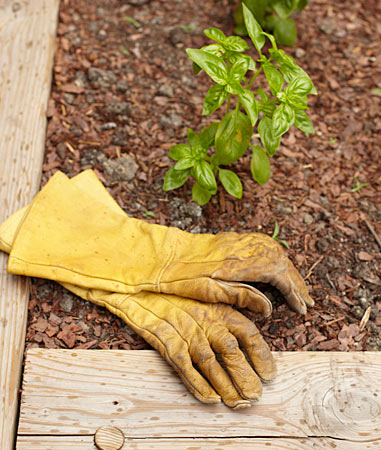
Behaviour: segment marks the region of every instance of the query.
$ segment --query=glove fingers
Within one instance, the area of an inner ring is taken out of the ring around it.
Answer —
[[[83,298],[100,306],[104,306],[111,312],[119,317],[149,344],[158,351],[179,376],[190,392],[200,401],[204,403],[219,403],[221,398],[210,385],[193,366],[187,343],[174,327],[167,321],[161,318],[155,313],[154,306],[160,310],[160,299],[165,305],[165,298],[148,292],[133,296],[99,290],[81,288],[74,285],[66,284],[64,286]]]
[[[188,279],[167,283],[161,282],[161,290],[167,293],[186,297],[204,302],[213,303],[217,303],[221,302],[227,304],[236,305],[242,308],[247,308],[254,312],[258,313],[265,317],[269,316],[272,311],[272,305],[269,299],[261,292],[254,287],[247,284],[234,281],[227,281],[220,279],[215,279],[207,277]]]
[[[269,382],[275,379],[277,372],[275,361],[267,344],[259,332],[255,324],[237,311],[233,310],[234,311],[228,310],[224,316],[226,325],[231,333],[236,337],[247,354],[253,365],[256,372],[263,381]]]
[[[252,401],[258,401],[262,393],[262,385],[260,380],[246,359],[245,356],[239,347],[237,339],[224,328],[217,326],[213,326],[210,335],[211,344],[214,351],[221,355],[222,360],[227,369],[236,388],[242,397]]]
[[[313,299],[309,296],[308,289],[303,279],[290,260],[284,256],[283,259],[283,270],[274,270],[267,275],[267,281],[278,289],[283,294],[291,308],[297,312],[303,314],[307,313],[307,306],[311,308],[314,304]]]
[[[220,394],[223,401],[229,408],[238,409],[249,407],[251,403],[240,395],[229,376],[219,363],[216,358],[214,353],[209,346],[202,348],[198,346],[192,350],[192,358],[201,371],[210,382],[216,391]]]

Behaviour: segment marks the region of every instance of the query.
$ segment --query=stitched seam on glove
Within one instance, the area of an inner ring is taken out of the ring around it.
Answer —
[[[160,288],[160,284],[165,272],[173,261],[175,257],[178,243],[178,238],[179,234],[177,229],[173,228],[169,228],[168,230],[169,230],[168,234],[170,233],[175,236],[172,237],[173,243],[173,248],[171,253],[166,263],[164,264],[162,269],[159,274],[156,285],[158,292],[161,292]]]
[[[45,264],[34,262],[27,261],[15,256],[11,254],[8,261],[19,261],[28,265],[40,267],[48,267],[53,269],[57,269],[61,271],[79,275],[79,276],[92,280],[94,279],[107,281],[111,281],[127,287],[134,286],[138,287],[143,286],[157,286],[157,283],[151,283],[147,282],[135,284],[128,284],[124,282],[117,279],[106,278],[98,277],[93,275],[89,276],[89,275],[63,267],[57,265]],[[18,274],[20,273],[12,271],[9,272]],[[29,269],[27,276],[35,276],[33,275],[29,275]],[[53,277],[48,279],[57,280]],[[72,284],[71,280],[70,282],[66,282],[67,283]],[[60,279],[57,281],[65,281]]]

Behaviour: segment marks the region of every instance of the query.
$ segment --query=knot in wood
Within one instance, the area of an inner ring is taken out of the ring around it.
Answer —
[[[123,432],[118,428],[110,426],[105,426],[97,429],[94,437],[94,441],[96,446],[99,450],[120,450],[124,443],[125,438]]]

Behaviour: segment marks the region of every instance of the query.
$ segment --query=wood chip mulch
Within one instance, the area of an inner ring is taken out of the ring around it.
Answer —
[[[311,76],[320,94],[308,103],[316,133],[307,138],[294,127],[285,137],[272,163],[272,179],[262,187],[251,180],[249,156],[243,158],[233,167],[245,184],[243,199],[236,201],[222,190],[203,208],[191,202],[191,185],[187,184],[176,192],[165,193],[161,189],[165,173],[172,163],[168,157],[169,146],[185,141],[188,127],[198,130],[212,119],[201,115],[203,98],[210,84],[202,74],[195,77],[185,51],[187,47],[199,48],[209,42],[201,30],[215,25],[228,34],[233,34],[232,7],[228,1],[100,0],[62,0],[60,10],[52,90],[49,102],[45,160],[43,166],[43,185],[58,169],[71,176],[87,168],[93,168],[114,197],[129,215],[155,223],[177,226],[192,232],[259,231],[272,235],[275,219],[280,225],[280,237],[290,245],[289,255],[308,283],[316,304],[303,318],[290,310],[278,292],[268,286],[260,286],[274,302],[274,314],[264,321],[245,311],[246,316],[254,319],[273,350],[381,350],[381,185],[380,162],[381,134],[381,4],[376,0],[344,0],[337,2],[310,0],[308,7],[295,18],[299,36],[295,47],[286,49]],[[150,348],[119,319],[103,309],[81,300],[53,282],[34,279],[32,283],[26,347],[128,349]],[[356,191],[357,181],[365,185]]]

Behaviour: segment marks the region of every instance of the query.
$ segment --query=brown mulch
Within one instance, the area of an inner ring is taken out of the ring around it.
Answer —
[[[307,138],[294,127],[286,136],[272,163],[272,179],[261,188],[250,176],[249,158],[245,157],[233,166],[245,185],[243,199],[235,200],[222,190],[203,208],[191,202],[191,184],[170,193],[162,192],[163,177],[172,163],[167,156],[170,145],[185,141],[188,126],[198,130],[211,119],[201,116],[203,98],[210,84],[203,75],[194,76],[184,48],[204,46],[208,41],[201,30],[214,25],[232,35],[232,6],[227,0],[183,1],[111,0],[62,0],[60,11],[52,91],[49,103],[45,161],[43,165],[43,185],[58,169],[71,176],[87,168],[93,168],[114,197],[129,215],[156,223],[176,226],[192,232],[259,231],[272,235],[276,219],[280,226],[280,235],[290,246],[289,255],[308,283],[316,304],[304,317],[290,311],[278,292],[266,285],[260,286],[274,302],[274,312],[270,319],[256,321],[272,350],[381,350],[381,248],[377,240],[381,235],[380,151],[381,137],[381,95],[373,90],[381,87],[381,4],[376,0],[344,0],[337,2],[310,0],[308,7],[295,19],[299,35],[295,48],[286,49],[311,76],[320,94],[309,102],[316,133]],[[119,319],[104,310],[74,296],[55,283],[35,279],[32,284],[26,347],[128,349],[148,348],[147,344]],[[354,193],[355,179],[366,185]]]

